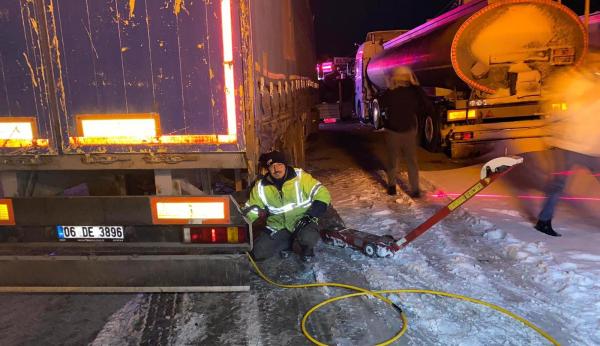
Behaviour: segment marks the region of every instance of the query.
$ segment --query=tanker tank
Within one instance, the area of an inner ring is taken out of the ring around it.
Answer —
[[[379,89],[386,89],[386,77],[396,66],[405,65],[411,67],[417,76],[422,86],[464,91],[477,90],[488,97],[539,96],[541,83],[559,67],[576,65],[581,62],[587,48],[588,40],[583,24],[571,10],[557,2],[542,0],[475,0],[438,17],[385,43],[383,52],[373,57],[367,67],[367,77]]]

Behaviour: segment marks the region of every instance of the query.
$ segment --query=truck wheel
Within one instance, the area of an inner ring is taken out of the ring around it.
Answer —
[[[373,100],[372,107],[371,115],[372,123],[376,130],[377,129],[381,129],[383,126],[383,121],[381,113],[380,107],[377,100]]]
[[[422,131],[422,136],[423,144],[426,149],[431,152],[439,152],[441,149],[441,134],[440,129],[441,125],[440,121],[439,112],[436,114],[428,114],[424,117],[423,122]]]
[[[369,243],[365,245],[363,249],[365,254],[370,257],[375,257],[376,255],[376,248],[374,244],[370,243]]]

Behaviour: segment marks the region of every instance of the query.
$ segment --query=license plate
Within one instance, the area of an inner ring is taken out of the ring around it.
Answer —
[[[124,241],[124,230],[123,226],[57,226],[57,233],[59,240],[103,240]]]

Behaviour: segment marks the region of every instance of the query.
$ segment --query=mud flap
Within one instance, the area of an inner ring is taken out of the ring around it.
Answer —
[[[245,254],[208,255],[171,255],[121,256],[0,256],[0,292],[70,292],[93,293],[181,292],[229,292],[249,290],[249,266]]]

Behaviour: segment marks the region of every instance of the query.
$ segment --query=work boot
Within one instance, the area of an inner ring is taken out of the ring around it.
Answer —
[[[396,188],[395,184],[394,186],[388,186],[387,190],[387,194],[393,196],[397,194]]]
[[[301,260],[304,262],[308,263],[313,261],[315,256],[314,251],[312,248],[305,247],[302,249]]]
[[[551,221],[551,220],[544,221],[542,220],[538,220],[538,221],[534,228],[539,231],[548,235],[556,237],[558,237],[562,235],[558,233],[552,228]]]

